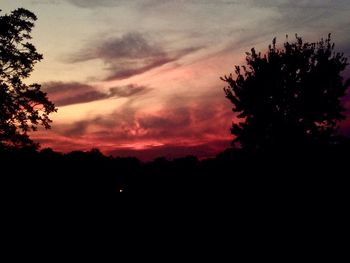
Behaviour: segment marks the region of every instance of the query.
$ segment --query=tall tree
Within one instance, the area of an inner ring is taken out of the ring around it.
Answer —
[[[42,60],[43,56],[37,52],[33,44],[28,41],[31,39],[31,32],[37,18],[33,13],[23,8],[19,8],[8,14],[0,16],[0,144],[7,145],[23,146],[32,144],[32,142],[27,134],[28,131],[35,131],[39,125],[43,125],[46,129],[50,128],[50,120],[48,115],[56,110],[54,104],[48,100],[47,94],[40,90],[41,86],[36,83],[28,85],[23,81],[30,76],[36,62]]]
[[[221,78],[230,85],[224,88],[226,96],[233,104],[233,111],[237,113],[239,121],[233,124],[231,131],[236,137],[234,141],[240,143],[242,147],[249,150],[266,149],[274,147],[286,147],[318,142],[327,140],[335,131],[338,122],[344,119],[344,109],[341,104],[341,100],[350,84],[348,79],[345,83],[340,73],[349,65],[343,53],[334,52],[334,45],[330,36],[315,43],[304,42],[301,37],[296,36],[296,40],[292,42],[286,41],[281,49],[276,47],[276,39],[273,40],[265,56],[253,49],[246,53],[246,66],[235,66],[236,76],[231,75]]]

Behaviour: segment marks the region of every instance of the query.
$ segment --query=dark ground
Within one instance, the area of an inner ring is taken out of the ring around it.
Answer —
[[[75,198],[81,199],[90,198],[119,198],[123,193],[152,194],[170,194],[199,193],[217,194],[228,193],[246,196],[253,196],[290,193],[294,195],[305,193],[334,194],[345,194],[348,188],[350,144],[348,139],[330,146],[321,146],[290,150],[273,150],[250,154],[239,149],[229,149],[214,158],[199,161],[196,157],[190,156],[169,161],[165,158],[157,158],[153,162],[143,163],[135,158],[120,158],[106,157],[97,150],[86,152],[75,151],[68,154],[63,154],[55,152],[50,149],[45,149],[39,152],[31,149],[13,150],[2,150],[0,154],[2,189],[10,196],[36,196],[44,198],[66,199]]]

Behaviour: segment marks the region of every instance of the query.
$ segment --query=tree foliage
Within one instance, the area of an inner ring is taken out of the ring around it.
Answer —
[[[47,94],[40,90],[41,86],[37,83],[27,84],[23,81],[28,78],[33,70],[34,66],[38,61],[42,60],[43,56],[37,52],[33,44],[29,42],[31,38],[31,32],[37,18],[33,13],[23,8],[19,8],[8,14],[0,16],[0,143],[7,145],[13,145],[20,146],[27,145],[32,143],[27,134],[28,131],[35,131],[39,124],[49,129],[51,120],[47,116],[56,110],[54,104],[48,100]]]
[[[344,82],[341,73],[348,65],[343,53],[334,52],[334,45],[330,36],[315,43],[304,42],[302,38],[296,35],[296,40],[292,42],[286,41],[281,49],[277,48],[275,38],[268,48],[267,54],[263,55],[253,48],[250,53],[246,52],[246,66],[235,66],[236,76],[231,75],[221,78],[230,85],[224,88],[226,96],[233,104],[233,111],[237,113],[239,121],[233,124],[231,131],[236,137],[234,142],[239,142],[243,148],[251,150],[279,147],[294,146],[302,144],[316,143],[327,140],[336,131],[337,123],[344,119],[344,109],[341,103],[341,99],[346,93],[350,81]]]

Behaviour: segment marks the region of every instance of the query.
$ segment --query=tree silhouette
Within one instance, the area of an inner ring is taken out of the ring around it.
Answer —
[[[42,55],[37,52],[33,44],[27,41],[31,39],[31,31],[37,18],[33,13],[23,8],[19,8],[8,14],[0,16],[0,144],[5,145],[13,145],[18,146],[33,145],[27,134],[28,131],[36,130],[38,125],[42,125],[46,128],[50,128],[50,120],[48,115],[56,110],[54,104],[48,100],[46,93],[40,90],[41,86],[35,83],[28,85],[22,81],[29,77],[33,70],[34,64],[42,59]]]
[[[327,141],[335,132],[338,121],[344,120],[343,109],[340,99],[344,96],[349,85],[349,79],[345,84],[340,74],[347,66],[347,60],[342,53],[334,53],[334,45],[329,34],[327,38],[315,43],[304,42],[301,37],[296,36],[296,41],[291,43],[287,39],[282,49],[276,48],[276,39],[269,45],[267,55],[262,55],[253,48],[250,53],[246,53],[246,60],[247,66],[235,66],[236,78],[231,74],[222,78],[229,86],[224,88],[226,96],[234,105],[233,109],[240,121],[232,124],[231,133],[236,136],[234,142],[239,142],[243,148],[254,151],[260,149],[283,148]]]

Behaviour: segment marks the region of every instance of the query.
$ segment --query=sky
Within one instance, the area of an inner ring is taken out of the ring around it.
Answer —
[[[315,42],[331,33],[337,49],[350,58],[350,0],[111,0],[1,0],[0,8],[4,14],[21,6],[31,11],[39,18],[32,33],[34,45],[45,58],[37,64],[28,82],[38,82],[58,108],[58,112],[50,115],[53,121],[51,131],[40,130],[31,134],[31,138],[40,143],[42,147],[50,147],[57,151],[87,150],[98,147],[106,155],[123,156],[135,156],[143,160],[151,160],[158,156],[172,158],[194,154],[200,158],[212,157],[229,147],[233,138],[230,129],[234,116],[230,102],[225,98],[223,90],[225,83],[219,78],[234,71],[234,66],[244,64],[246,51],[254,47],[264,53],[273,38],[277,36],[277,44],[283,44],[286,34],[293,37],[296,33],[309,42]],[[340,128],[341,132],[350,134],[350,122],[348,118]],[[350,98],[343,101],[350,109]],[[350,77],[349,67],[343,75]]]

